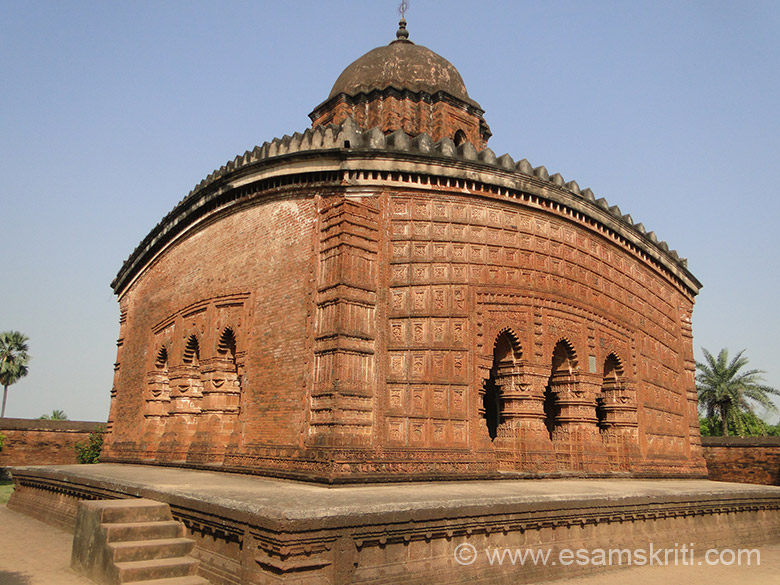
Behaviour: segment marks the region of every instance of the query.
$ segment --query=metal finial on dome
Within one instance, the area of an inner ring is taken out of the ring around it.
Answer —
[[[402,18],[399,22],[399,28],[396,34],[397,39],[403,41],[408,39],[409,33],[406,29],[407,24],[406,20]]]
[[[409,34],[406,28],[407,22],[405,18],[405,13],[408,9],[408,3],[406,0],[402,0],[399,6],[399,12],[401,16],[399,23],[399,28],[396,34],[397,40],[402,41],[408,40]]]

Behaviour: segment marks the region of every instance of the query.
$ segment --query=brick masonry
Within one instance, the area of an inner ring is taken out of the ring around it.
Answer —
[[[387,134],[401,128],[406,134],[414,136],[424,133],[428,134],[435,141],[445,137],[453,138],[458,134],[459,138],[472,144],[481,149],[487,145],[488,132],[480,111],[476,114],[466,104],[427,100],[417,95],[404,95],[391,89],[368,96],[362,95],[356,98],[342,96],[329,102],[326,109],[315,111],[312,115],[314,126],[340,124],[348,118],[353,118],[361,127],[370,128],[376,126]]]
[[[780,485],[780,438],[774,437],[702,437],[703,453],[707,463],[708,475],[711,480],[770,485]]]
[[[456,167],[443,176],[436,160],[420,159],[411,174],[388,152],[378,165],[350,150],[338,154],[361,169],[343,173],[326,157],[300,163],[334,170],[311,181],[297,172],[290,184],[233,195],[242,203],[221,207],[164,247],[120,294],[121,326],[107,456],[112,460],[205,464],[326,480],[404,477],[483,476],[497,471],[607,473],[662,475],[704,474],[698,441],[690,321],[694,293],[684,282],[603,223],[555,201],[555,194],[531,181],[519,191],[498,189],[504,178],[483,168],[478,182]],[[495,437],[489,436],[486,384],[491,381],[498,389]],[[548,427],[545,412],[557,409]]]
[[[363,87],[361,94],[336,94],[313,113],[313,128],[248,151],[209,176],[160,223],[129,257],[113,284],[120,302],[120,336],[104,460],[199,466],[328,482],[480,478],[510,473],[526,477],[561,475],[703,476],[694,381],[691,315],[699,284],[675,252],[614,206],[556,175],[485,148],[488,135],[481,113],[457,85],[456,97],[413,87]],[[453,80],[457,71],[426,48],[409,70],[445,69],[438,78]],[[401,43],[403,59],[417,59],[415,46]],[[362,110],[342,111],[347,102]]]
[[[77,462],[74,447],[76,443],[86,442],[90,433],[100,427],[101,423],[81,421],[54,421],[6,418],[1,418],[0,423],[0,433],[6,436],[4,447],[0,452],[0,468],[22,465],[68,464]]]

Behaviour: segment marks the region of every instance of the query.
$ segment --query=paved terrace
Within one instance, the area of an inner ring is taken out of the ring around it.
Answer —
[[[71,534],[0,506],[0,523],[2,527],[3,543],[0,547],[0,585],[95,585],[92,581],[74,573],[69,567],[72,538]],[[761,546],[761,566],[698,566],[638,567],[584,577],[547,582],[547,585],[623,585],[628,582],[634,585],[649,585],[686,583],[692,585],[767,585],[780,582],[780,545]]]
[[[397,519],[445,515],[457,509],[459,514],[499,509],[506,505],[548,510],[582,506],[590,500],[596,505],[635,505],[642,501],[683,502],[698,498],[712,499],[778,498],[780,487],[711,482],[704,480],[567,480],[508,480],[341,486],[325,486],[214,472],[146,466],[101,464],[89,466],[70,465],[16,469],[21,476],[28,469],[57,483],[73,477],[107,496],[129,494],[170,502],[198,501],[201,508],[219,508],[223,515],[239,520],[255,516],[263,516],[283,525],[293,526],[299,523],[350,524],[350,519],[392,515]],[[0,548],[0,585],[88,585],[88,581],[68,569],[72,536],[68,533],[0,506],[0,524],[3,528],[3,544]],[[780,584],[780,544],[760,546],[760,566],[709,566],[705,564],[633,567],[600,574],[548,582],[552,585],[616,585],[629,582],[635,585],[655,585],[660,582],[717,585],[751,585]],[[681,534],[682,542],[690,539]]]
[[[373,516],[394,516],[396,520],[412,519],[417,520],[449,514],[456,508],[459,516],[488,512],[508,506],[521,507],[526,511],[560,509],[571,507],[634,505],[653,502],[673,503],[704,499],[776,499],[780,497],[780,487],[693,480],[582,479],[501,480],[430,482],[330,486],[218,472],[151,466],[114,464],[15,467],[20,476],[28,469],[55,482],[75,479],[106,494],[128,494],[166,502],[197,501],[201,506],[217,507],[234,519],[243,520],[258,516],[286,524],[304,522],[327,526],[335,522],[341,524],[352,517],[361,517],[361,524]]]

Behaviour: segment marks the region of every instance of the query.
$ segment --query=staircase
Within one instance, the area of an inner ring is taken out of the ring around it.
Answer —
[[[185,531],[183,524],[174,520],[167,504],[144,499],[83,501],[79,504],[71,563],[73,569],[102,585],[208,585],[208,581],[196,575],[199,561],[189,556],[195,544],[193,540],[184,537]]]

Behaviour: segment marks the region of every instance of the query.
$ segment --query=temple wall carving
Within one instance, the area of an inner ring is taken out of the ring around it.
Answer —
[[[529,469],[529,458],[538,460],[539,470],[550,470],[550,455],[558,451],[558,467],[571,469],[634,470],[642,468],[641,453],[650,450],[657,459],[687,457],[689,429],[685,411],[689,393],[679,373],[684,365],[677,346],[683,332],[674,301],[675,291],[642,268],[639,261],[624,252],[615,250],[604,239],[558,218],[515,211],[504,206],[481,204],[456,199],[432,202],[427,198],[398,196],[389,204],[391,241],[389,248],[391,306],[388,391],[392,411],[405,408],[406,417],[392,419],[395,439],[412,445],[412,428],[417,428],[418,443],[433,448],[437,442],[427,425],[439,425],[438,437],[460,435],[466,443],[483,444],[488,430],[476,414],[481,408],[479,393],[471,392],[461,417],[437,419],[423,409],[415,413],[413,403],[436,403],[427,394],[449,397],[458,388],[479,388],[491,374],[494,341],[503,328],[512,328],[522,349],[522,362],[500,374],[506,420],[495,443],[508,445],[515,434],[517,444],[534,445],[535,453],[523,455],[523,447],[506,447],[517,454],[510,468]],[[548,384],[554,387],[560,402],[562,423],[547,442],[539,440],[542,393]],[[550,364],[555,344],[565,338],[580,355],[575,371],[551,377]],[[605,385],[604,363],[610,355],[620,360],[621,376]],[[533,399],[523,398],[523,393],[535,394],[539,412],[519,415]],[[599,431],[596,416],[597,399],[603,401],[604,420]],[[579,449],[579,454],[561,452],[563,442]],[[468,433],[462,434],[461,423],[468,423]],[[643,418],[642,432],[638,431],[638,417]],[[602,462],[593,461],[599,451]]]
[[[291,171],[222,191],[232,197],[156,254],[120,297],[122,313],[111,424],[104,460],[221,467],[231,470],[333,482],[495,476],[499,473],[538,476],[575,473],[580,475],[697,476],[705,473],[696,423],[690,319],[694,295],[684,282],[625,235],[583,213],[564,204],[531,180],[526,187],[536,194],[485,184],[506,181],[500,173],[479,175],[479,180],[426,174],[418,165],[409,173],[392,170],[402,163],[388,160],[386,170],[344,169],[332,172],[326,163],[306,159]]]

